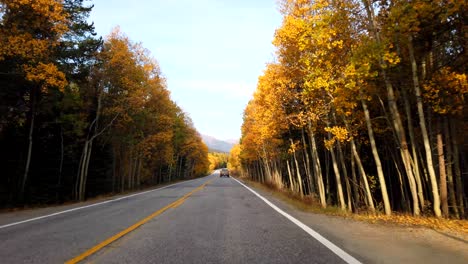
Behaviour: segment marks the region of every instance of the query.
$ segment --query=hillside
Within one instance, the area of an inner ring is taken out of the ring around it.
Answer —
[[[204,143],[208,146],[210,152],[222,152],[229,153],[231,149],[234,145],[233,140],[228,140],[231,142],[220,140],[211,136],[201,134]]]

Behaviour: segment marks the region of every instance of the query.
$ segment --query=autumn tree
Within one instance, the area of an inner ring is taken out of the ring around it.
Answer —
[[[0,2],[2,17],[0,27],[0,60],[2,64],[1,71],[5,81],[12,80],[23,83],[19,86],[11,87],[7,84],[7,89],[14,89],[16,93],[22,94],[25,98],[22,103],[28,108],[27,113],[28,139],[24,170],[19,189],[19,199],[23,200],[31,163],[36,114],[41,94],[46,93],[51,89],[57,89],[62,90],[67,84],[64,73],[60,71],[53,59],[53,48],[57,46],[61,37],[67,30],[67,18],[61,2],[48,0],[31,2],[25,1],[6,0]]]
[[[466,54],[464,2],[426,1],[357,1],[329,1],[285,0],[280,2],[280,9],[284,17],[281,27],[276,30],[273,43],[277,48],[275,63],[268,64],[264,73],[260,78],[254,96],[245,109],[240,150],[241,171],[255,180],[271,183],[271,169],[266,165],[273,164],[278,175],[275,184],[278,188],[286,188],[300,195],[318,197],[323,208],[328,203],[339,205],[343,209],[358,211],[364,206],[371,212],[382,210],[389,216],[393,210],[411,212],[415,215],[428,214],[430,205],[435,216],[463,216],[465,211],[464,180],[459,177],[467,167],[460,162],[466,150],[459,142],[464,140],[459,133],[465,124],[466,109],[463,104],[466,91]]]
[[[87,21],[93,5],[86,5],[84,0],[45,1],[0,1],[0,83],[3,87],[0,91],[0,159],[6,175],[0,182],[0,198],[3,206],[83,200],[88,197],[108,192],[117,192],[179,179],[185,179],[203,175],[208,171],[208,151],[187,115],[171,100],[165,79],[157,62],[141,44],[133,42],[119,30],[114,30],[104,42],[95,34],[93,24]]]

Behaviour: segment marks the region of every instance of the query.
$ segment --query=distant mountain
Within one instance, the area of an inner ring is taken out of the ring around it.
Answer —
[[[228,139],[224,141],[234,145],[239,143],[239,139]]]
[[[232,148],[234,145],[233,141],[229,140],[230,142],[225,141],[217,139],[211,136],[201,134],[204,143],[208,146],[210,152],[222,152],[229,153]],[[237,142],[238,140],[234,141]]]

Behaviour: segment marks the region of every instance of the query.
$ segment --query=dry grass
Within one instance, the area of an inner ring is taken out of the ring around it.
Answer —
[[[390,216],[379,214],[374,215],[356,214],[352,215],[353,219],[374,223],[394,224],[404,226],[409,226],[424,227],[444,231],[449,231],[466,235],[468,235],[468,220],[461,220],[449,219],[430,217],[416,217],[411,215],[403,214],[394,214]]]
[[[440,231],[448,231],[453,234],[459,234],[463,236],[468,236],[468,220],[460,220],[429,217],[416,217],[411,215],[394,213],[393,215],[389,216],[379,213],[374,214],[366,212],[357,214],[344,211],[335,206],[329,206],[326,208],[322,208],[317,200],[310,196],[306,196],[302,197],[299,195],[286,190],[279,190],[271,185],[251,181],[245,178],[241,179],[253,187],[265,191],[287,203],[302,211],[317,213],[343,217],[375,224],[387,224],[410,227],[423,227],[433,229]]]

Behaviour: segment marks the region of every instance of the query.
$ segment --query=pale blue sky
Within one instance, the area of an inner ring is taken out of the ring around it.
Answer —
[[[135,42],[142,42],[144,47],[150,50],[159,63],[166,78],[172,99],[190,115],[198,132],[222,139],[239,138],[243,111],[247,103],[251,98],[256,86],[258,76],[261,75],[266,63],[273,60],[274,48],[271,43],[275,29],[281,24],[281,16],[278,11],[276,0],[101,0],[91,1],[95,6],[89,20],[94,21],[97,33],[102,36],[108,35],[112,28],[117,26]]]

